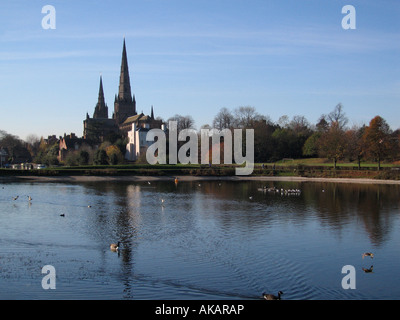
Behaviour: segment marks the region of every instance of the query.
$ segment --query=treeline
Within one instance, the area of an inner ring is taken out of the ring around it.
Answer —
[[[245,129],[254,129],[254,159],[256,163],[274,162],[286,158],[295,159],[307,157],[317,157],[331,159],[334,165],[341,160],[356,161],[360,167],[361,161],[373,161],[378,163],[378,169],[383,161],[392,162],[400,159],[399,129],[393,131],[382,117],[376,116],[366,125],[348,127],[348,119],[344,112],[342,104],[338,104],[330,113],[321,115],[317,123],[311,124],[302,114],[293,117],[281,116],[277,122],[273,122],[268,116],[261,115],[254,107],[243,106],[233,109],[221,108],[214,118],[211,126],[206,124],[199,128],[232,129],[238,128]],[[0,148],[7,150],[9,162],[25,162],[30,161],[52,165],[59,164],[60,147],[57,139],[51,141],[31,135],[24,141],[17,137],[4,131],[0,130]],[[127,140],[122,135],[104,142],[99,146],[81,145],[78,150],[69,153],[62,163],[66,165],[109,164],[120,164],[124,162],[124,157]],[[194,128],[194,119],[190,116],[176,115],[165,121],[166,126],[171,119],[178,122],[178,131],[183,129]],[[144,155],[138,161],[145,162]]]
[[[216,114],[213,120],[212,127],[219,130],[236,128],[249,129],[254,129],[255,162],[274,162],[286,158],[318,157],[331,159],[335,167],[338,160],[357,161],[359,166],[365,160],[378,162],[379,169],[382,161],[392,162],[400,159],[399,129],[393,131],[382,117],[377,116],[370,120],[369,125],[355,126],[349,127],[347,118],[344,112],[342,104],[338,103],[330,113],[321,115],[317,123],[312,125],[303,115],[294,116],[291,120],[288,116],[282,116],[276,124],[267,116],[259,114],[254,107],[244,106],[230,110],[224,107]],[[176,115],[168,120],[177,120],[179,129],[194,127],[194,120],[189,116]],[[179,123],[180,118],[187,121]],[[201,128],[210,128],[208,124]]]
[[[96,148],[89,144],[85,144],[75,151],[69,151],[63,163],[68,166],[93,165],[118,165],[124,163],[124,156],[126,149],[126,140],[120,137],[116,140],[112,139],[107,140],[102,143]]]
[[[94,144],[80,138],[75,138],[79,143],[79,148],[76,150],[73,148],[67,152],[65,158],[60,161],[60,139],[53,136],[46,139],[32,134],[27,137],[25,141],[14,135],[10,134],[3,130],[0,130],[0,149],[6,152],[7,156],[2,166],[7,163],[11,164],[30,163],[44,164],[48,166],[67,165],[67,166],[90,165],[115,165],[124,163],[124,156],[126,149],[127,140],[120,135],[115,134],[109,136],[104,142],[99,145]]]
[[[0,150],[6,154],[5,161],[2,165],[9,162],[11,163],[20,161],[21,162],[31,161],[36,151],[35,148],[31,144],[24,141],[18,137],[3,130],[0,130]],[[28,136],[27,140],[30,138]]]

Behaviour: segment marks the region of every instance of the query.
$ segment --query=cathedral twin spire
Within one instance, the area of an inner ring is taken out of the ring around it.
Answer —
[[[108,118],[108,107],[105,103],[103,87],[102,80],[102,76],[100,76],[100,83],[98,99],[97,105],[96,105],[94,113],[93,118]]]
[[[115,96],[114,111],[113,118],[117,121],[117,125],[121,123],[128,117],[136,114],[136,104],[135,97],[131,95],[131,90],[129,72],[126,49],[125,40],[124,38],[121,66],[120,78],[118,95]],[[100,83],[99,90],[98,101],[96,105],[94,113],[93,118],[98,119],[108,119],[108,107],[105,102],[103,89],[102,76],[100,76]]]
[[[145,116],[141,113],[137,117],[135,96],[132,95],[130,81],[127,54],[125,40],[124,38],[123,45],[120,74],[118,93],[115,96],[114,107],[114,111],[111,118],[108,117],[108,107],[105,100],[102,75],[100,75],[100,80],[98,98],[92,119],[87,112],[84,122],[84,138],[93,139],[96,141],[101,141],[110,134],[119,133],[126,134],[132,127],[132,123],[135,121],[147,121],[146,123],[154,126],[161,127],[161,120],[155,120],[154,116],[153,105],[151,108],[151,116]]]
[[[114,112],[112,117],[116,122],[117,125],[121,125],[127,118],[133,116],[137,114],[136,109],[136,105],[135,96],[131,94],[131,89],[129,72],[127,54],[125,41],[124,37],[121,64],[119,87],[118,94],[115,95],[114,108]],[[105,102],[104,95],[102,80],[102,76],[100,76],[100,83],[98,100],[93,117],[93,118],[97,118],[108,119],[108,107]],[[154,119],[153,106],[151,109],[151,118]]]

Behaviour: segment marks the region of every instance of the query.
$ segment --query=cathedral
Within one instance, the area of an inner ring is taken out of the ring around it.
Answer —
[[[84,126],[83,138],[88,140],[100,142],[104,141],[107,137],[113,134],[121,134],[125,137],[128,137],[128,133],[134,128],[136,130],[143,128],[149,129],[156,128],[161,128],[163,121],[154,119],[154,112],[151,106],[151,115],[138,114],[136,110],[136,103],[135,96],[131,94],[131,89],[125,38],[123,44],[122,56],[118,94],[115,95],[113,116],[109,119],[108,112],[108,107],[105,101],[103,88],[102,77],[100,77],[100,82],[98,100],[92,118],[87,113],[86,118],[83,122]]]

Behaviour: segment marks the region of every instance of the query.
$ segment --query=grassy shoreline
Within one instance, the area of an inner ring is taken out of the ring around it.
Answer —
[[[81,179],[91,177],[98,177],[118,179],[130,179],[130,177],[146,177],[170,179],[175,176],[184,177],[192,177],[214,179],[267,179],[271,180],[284,179],[289,180],[308,179],[338,179],[372,181],[395,181],[400,183],[400,171],[398,167],[393,164],[384,164],[379,172],[376,165],[364,164],[359,168],[353,163],[339,163],[335,170],[331,164],[324,162],[320,159],[300,159],[298,160],[287,160],[275,163],[255,164],[253,173],[248,176],[236,176],[235,171],[236,165],[184,165],[180,164],[176,165],[159,165],[137,164],[109,166],[88,166],[66,167],[58,167],[42,169],[22,170],[0,169],[0,178],[7,177],[25,177],[48,178],[81,177]]]

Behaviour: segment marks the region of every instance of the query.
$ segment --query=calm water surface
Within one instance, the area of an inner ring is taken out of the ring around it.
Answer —
[[[125,182],[66,183],[20,182],[1,181],[0,186],[0,299],[259,299],[263,291],[275,293],[280,290],[284,292],[283,299],[400,299],[400,248],[400,187],[395,185],[368,185],[356,184],[218,181],[186,182],[175,183],[162,181],[129,183]],[[341,272],[343,265],[354,265],[356,272],[356,290],[343,290],[341,283],[344,276]],[[44,290],[40,284],[44,275],[41,271],[44,265],[52,265],[56,270],[56,290]],[[263,186],[287,189],[301,189],[301,194],[289,194],[263,191]],[[118,253],[110,251],[109,244],[120,240],[122,244]],[[374,259],[360,257],[365,251],[373,251]],[[373,273],[365,273],[362,268],[372,267]],[[28,195],[34,199],[29,203]]]

